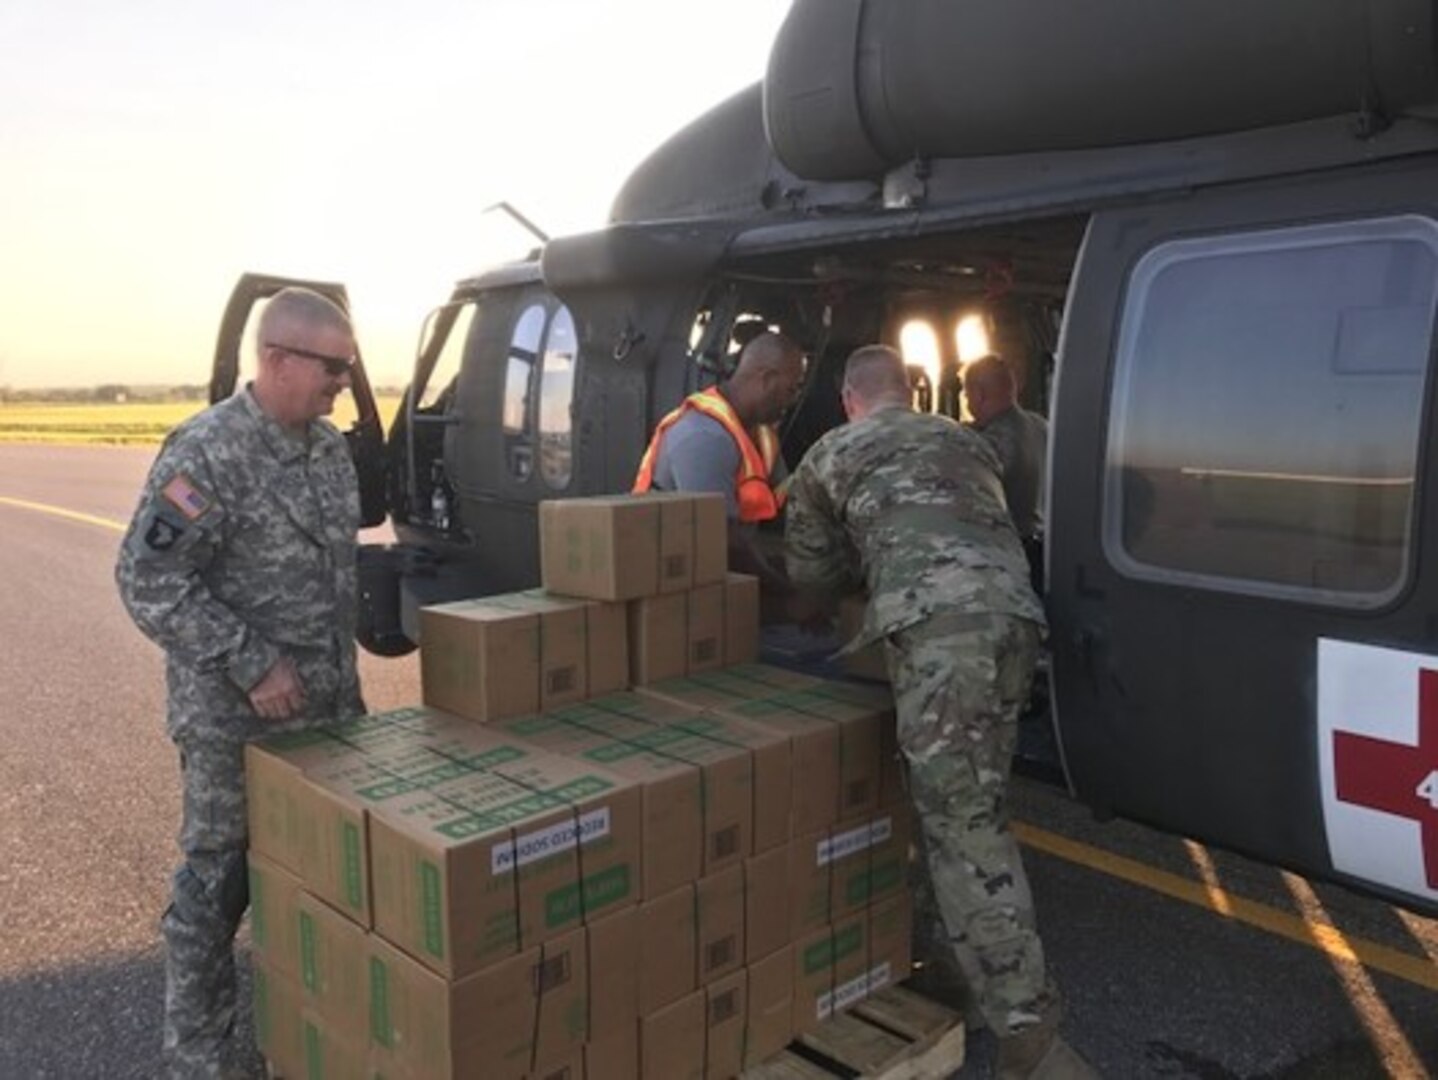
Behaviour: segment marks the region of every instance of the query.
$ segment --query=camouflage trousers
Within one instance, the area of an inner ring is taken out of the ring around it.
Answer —
[[[233,941],[248,902],[247,827],[242,741],[218,738],[183,737],[178,741],[183,789],[183,818],[179,841],[183,859],[173,876],[171,901],[160,922],[167,949],[163,1046],[168,1077],[179,1079],[220,1077],[222,1059],[236,1019],[237,987]]]
[[[915,877],[917,951],[921,957],[960,977],[988,1026],[1000,1037],[1038,1022],[1052,1001],[1029,886],[1009,823],[1007,793],[1019,715],[1028,697],[1040,641],[1040,628],[1032,622],[1008,616],[939,614],[887,638],[888,663],[896,702],[898,742],[906,762],[909,789],[915,809],[921,858]]]

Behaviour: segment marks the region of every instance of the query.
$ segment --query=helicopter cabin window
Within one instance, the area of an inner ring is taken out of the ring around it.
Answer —
[[[542,341],[546,315],[544,304],[536,303],[526,308],[516,323],[508,354],[502,407],[501,426],[506,439],[506,454],[511,473],[520,479],[527,479],[532,472],[531,421],[531,387]]]
[[[541,368],[538,429],[539,437],[540,472],[546,483],[552,488],[561,489],[568,487],[572,474],[572,409],[578,348],[577,335],[574,320],[568,309],[561,306],[554,312],[546,337]]]
[[[1118,340],[1105,481],[1104,543],[1111,562],[1133,576],[1231,591],[1370,608],[1389,602],[1406,584],[1421,422],[1438,292],[1438,224],[1424,217],[1397,217],[1179,240],[1156,246],[1137,263],[1130,280]]]

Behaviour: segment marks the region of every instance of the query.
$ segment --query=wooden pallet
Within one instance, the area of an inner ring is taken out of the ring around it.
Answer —
[[[902,986],[886,987],[847,1011],[829,1018],[818,1030],[800,1036],[787,1048],[762,1064],[745,1071],[740,1080],[833,1080],[855,1076],[856,1080],[946,1080],[964,1064],[966,1027],[958,1013]]]

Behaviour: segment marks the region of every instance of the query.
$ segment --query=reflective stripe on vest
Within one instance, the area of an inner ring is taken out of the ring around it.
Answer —
[[[677,408],[661,419],[641,460],[632,491],[637,494],[651,490],[655,465],[662,440],[669,429],[689,410],[699,411],[722,425],[735,442],[740,452],[740,464],[735,476],[735,491],[740,521],[748,524],[777,518],[783,503],[783,494],[774,491],[769,482],[770,473],[779,459],[779,440],[772,427],[765,425],[758,429],[758,448],[717,386],[689,395]]]

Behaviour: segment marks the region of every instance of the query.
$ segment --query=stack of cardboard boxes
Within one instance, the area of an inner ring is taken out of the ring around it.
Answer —
[[[826,681],[757,663],[758,583],[726,572],[723,503],[718,497],[651,496],[557,501],[540,507],[544,590],[444,605],[422,612],[421,662],[425,704],[248,747],[256,1022],[262,1049],[283,1076],[596,1080],[734,1077],[840,1009],[908,973],[911,914],[905,874],[911,830],[894,751],[892,703],[883,689]]]

